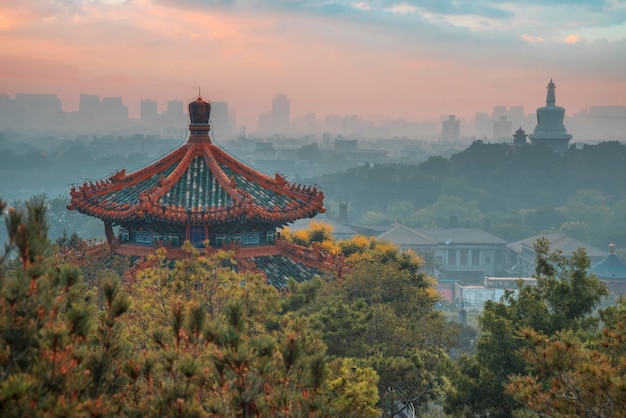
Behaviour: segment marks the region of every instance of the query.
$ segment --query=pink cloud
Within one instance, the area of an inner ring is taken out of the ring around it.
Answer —
[[[137,115],[140,99],[155,98],[162,107],[168,99],[190,100],[200,87],[208,99],[227,101],[238,113],[240,122],[254,127],[258,113],[269,110],[273,96],[282,91],[290,96],[293,116],[315,111],[319,118],[329,114],[347,114],[399,116],[409,119],[437,118],[443,112],[473,117],[475,111],[489,111],[494,104],[524,105],[530,113],[544,100],[544,85],[553,75],[559,85],[586,92],[585,103],[573,96],[569,104],[559,100],[560,104],[573,111],[611,98],[624,97],[624,76],[614,77],[610,83],[595,72],[574,64],[584,52],[579,46],[565,49],[571,62],[561,68],[553,62],[564,62],[555,58],[560,51],[550,49],[550,42],[537,35],[524,34],[513,40],[516,44],[508,48],[504,42],[473,43],[456,33],[452,43],[429,33],[418,37],[407,29],[385,30],[369,21],[354,21],[325,16],[269,12],[181,9],[144,0],[114,4],[84,2],[80,9],[63,7],[64,2],[45,2],[23,0],[5,9],[0,19],[0,62],[0,92],[58,92],[64,102],[75,106],[80,92],[109,96],[123,96],[132,116]],[[357,0],[352,6],[363,10],[370,3]],[[579,43],[581,39],[573,35],[565,41]],[[593,89],[604,79],[603,89]]]

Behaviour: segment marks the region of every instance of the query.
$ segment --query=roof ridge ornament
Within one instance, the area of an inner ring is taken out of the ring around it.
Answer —
[[[209,133],[211,128],[209,123],[211,110],[211,106],[210,102],[204,99],[200,95],[188,104],[188,108],[190,120],[189,128],[190,134],[187,142],[201,142],[210,143],[211,139]]]

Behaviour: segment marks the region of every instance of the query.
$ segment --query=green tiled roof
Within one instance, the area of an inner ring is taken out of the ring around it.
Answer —
[[[249,180],[244,176],[236,173],[227,166],[221,163],[220,162],[220,167],[227,176],[234,178],[238,188],[242,189],[249,193],[253,198],[255,204],[260,206],[269,211],[277,211],[277,207],[281,211],[289,209],[288,205],[294,201],[298,206],[302,204],[302,202],[289,196],[277,193],[269,189],[264,188],[258,184]]]
[[[265,274],[267,279],[268,283],[279,289],[286,289],[288,278],[292,278],[298,282],[311,280],[316,275],[323,275],[319,269],[313,267],[309,267],[297,262],[285,255],[280,254],[279,255],[252,257],[250,260],[254,262],[257,269]]]
[[[159,201],[159,204],[172,204],[176,206],[181,206],[187,209],[197,208],[208,211],[220,207],[228,206],[232,203],[233,199],[220,185],[206,163],[203,157],[197,155],[189,165],[183,175]]]
[[[158,184],[159,180],[162,176],[168,176],[176,167],[178,163],[174,163],[161,172],[157,173],[145,180],[139,181],[133,185],[127,186],[118,191],[102,196],[100,202],[105,204],[109,202],[120,205],[127,204],[133,204],[137,202],[141,193],[153,188]]]

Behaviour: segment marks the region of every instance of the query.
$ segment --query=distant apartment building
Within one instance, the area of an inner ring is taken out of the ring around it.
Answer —
[[[507,118],[511,123],[513,127],[520,127],[526,125],[526,120],[524,112],[524,106],[511,106],[507,114]]]
[[[140,102],[140,120],[143,125],[153,125],[157,123],[158,119],[158,104],[155,100],[149,99],[145,99]]]
[[[161,126],[165,129],[165,133],[174,136],[176,136],[186,129],[187,122],[187,118],[184,113],[184,106],[182,101],[176,100],[169,100],[166,105],[166,110],[160,115],[161,119]]]
[[[271,113],[272,127],[273,131],[278,134],[284,134],[288,132],[290,125],[290,102],[288,96],[280,92],[272,101],[272,109]]]
[[[508,116],[507,107],[502,105],[495,105],[497,106],[493,106],[492,115],[492,120],[499,120],[501,116]]]
[[[573,118],[568,120],[568,126],[571,125],[571,130],[577,138],[586,140],[599,141],[614,140],[623,141],[626,130],[626,106],[593,106],[588,109],[583,110],[574,114]]]
[[[258,131],[262,133],[263,134],[268,134],[272,132],[272,117],[271,113],[265,112],[266,113],[261,113],[258,118]]]
[[[101,103],[101,113],[103,116],[103,124],[104,124],[110,127],[124,127],[128,122],[128,107],[123,105],[122,98],[118,96],[119,97],[103,97]]]
[[[342,119],[340,115],[327,115],[324,120],[324,129],[328,132],[337,134],[342,132]]]
[[[232,135],[232,129],[229,120],[229,108],[227,102],[216,101],[211,103],[211,128],[215,139],[222,139],[220,140],[229,139]]]
[[[61,102],[56,94],[16,94],[15,99],[12,103],[7,103],[7,108],[8,112],[7,119],[8,124],[14,128],[20,127],[25,130],[49,128],[55,126],[56,123],[63,114]]]
[[[487,138],[491,135],[492,131],[492,118],[485,112],[475,113],[474,122],[474,135],[480,139]]]
[[[442,120],[442,129],[441,140],[447,142],[451,142],[460,140],[460,120],[456,119],[456,115],[449,115],[447,120]]]
[[[78,117],[75,121],[75,128],[82,130],[87,130],[106,131],[119,129],[127,126],[128,122],[128,107],[123,104],[121,97],[106,97],[101,99],[98,95],[80,93],[79,104]]]
[[[508,119],[506,115],[500,115],[499,120],[493,122],[493,137],[496,139],[510,139],[512,134],[512,122]]]

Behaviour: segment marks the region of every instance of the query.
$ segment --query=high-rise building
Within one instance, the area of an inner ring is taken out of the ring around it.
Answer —
[[[494,121],[493,126],[493,135],[495,139],[501,139],[510,138],[512,131],[512,122],[508,119],[506,115],[501,115],[499,120]]]
[[[237,114],[236,110],[229,110],[228,119],[231,132],[231,134],[234,134],[237,130]],[[244,129],[245,131],[245,126]]]
[[[442,120],[442,129],[441,140],[447,142],[454,141],[458,141],[460,138],[460,120],[456,119],[456,115],[449,115],[447,120]]]
[[[507,110],[506,106],[500,105],[496,105],[498,106],[493,106],[493,110],[492,115],[493,120],[499,120],[501,115],[507,115]]]
[[[79,102],[79,113],[83,116],[90,116],[95,115],[99,112],[101,108],[100,106],[101,104],[99,96],[82,93],[81,92]]]
[[[227,102],[212,102],[211,124],[215,139],[220,140],[229,139],[232,134],[231,128],[229,122],[229,108]]]
[[[103,97],[101,103],[101,111],[103,123],[111,128],[120,128],[124,126],[128,123],[128,107],[123,104],[121,97]]]
[[[149,124],[154,124],[158,119],[158,105],[156,101],[151,99],[145,99],[140,102],[140,119],[142,123]]]
[[[507,118],[511,122],[513,126],[520,126],[524,125],[525,119],[524,109],[523,106],[511,106],[508,111]]]
[[[532,145],[546,145],[556,153],[563,154],[568,148],[568,144],[572,136],[567,131],[563,123],[564,119],[565,109],[555,104],[556,100],[555,95],[556,84],[551,80],[547,87],[546,105],[537,109],[537,124],[533,133],[529,137],[531,141]]]
[[[124,106],[121,97],[104,97],[101,101],[98,95],[81,93],[78,113],[77,127],[81,129],[110,130],[112,131],[124,127],[128,124],[128,107]]]
[[[184,106],[182,101],[173,99],[175,100],[169,100],[167,103],[166,109],[166,113],[168,116],[176,118],[184,116],[183,112]]]
[[[60,101],[56,94],[16,94],[15,104],[18,114],[22,118],[21,122],[25,127],[41,129],[42,128],[56,126],[62,113],[62,106]]]
[[[286,133],[289,129],[290,123],[290,102],[288,96],[282,93],[280,93],[273,99],[272,104],[272,110],[271,114],[272,122],[272,127],[275,133],[282,134]]]
[[[176,100],[169,100],[167,103],[166,110],[161,114],[162,126],[167,129],[181,129],[186,126],[185,116],[183,112],[184,106],[182,101]]]
[[[267,134],[271,132],[272,130],[272,116],[270,113],[266,112],[261,114],[260,114],[258,118],[258,130],[263,134]]]
[[[474,122],[474,135],[478,138],[482,139],[483,138],[487,138],[492,132],[492,122],[490,116],[485,112],[475,113]]]

